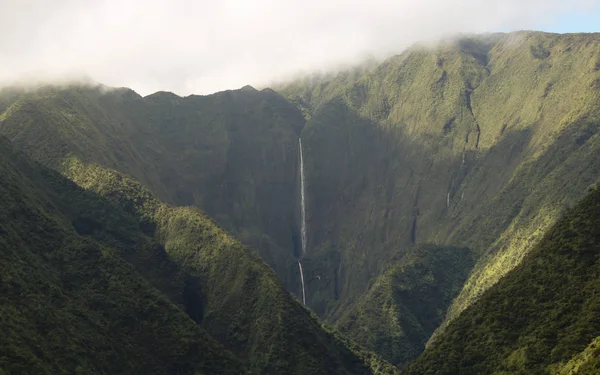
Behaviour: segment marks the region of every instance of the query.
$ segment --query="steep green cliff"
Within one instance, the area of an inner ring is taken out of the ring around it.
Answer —
[[[457,317],[416,362],[411,365],[408,373],[415,374],[594,374],[600,370],[600,358],[597,347],[600,330],[600,281],[598,274],[600,267],[600,191],[594,190],[591,194],[559,220],[518,266],[487,291],[481,298]]]

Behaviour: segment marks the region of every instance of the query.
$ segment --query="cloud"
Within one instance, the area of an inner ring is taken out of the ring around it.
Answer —
[[[368,54],[380,57],[399,52],[412,43],[429,40],[460,32],[502,31],[541,28],[562,13],[598,6],[599,0],[363,0],[223,0],[219,1],[163,0],[134,1],[130,0],[0,0],[0,81],[64,79],[68,77],[88,76],[107,85],[130,87],[143,94],[161,90],[173,91],[181,95],[196,93],[204,94],[248,84],[260,85],[304,71],[329,68],[338,64],[356,62]]]

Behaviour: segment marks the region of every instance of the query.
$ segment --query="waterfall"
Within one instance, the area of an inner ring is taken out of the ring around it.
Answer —
[[[306,305],[306,301],[305,288],[303,272],[302,264],[301,264],[299,260],[298,263],[300,273],[302,289],[302,300],[304,305]]]
[[[305,203],[305,182],[304,169],[303,156],[302,141],[299,137],[299,148],[300,170],[300,194],[301,224],[301,249],[302,251],[298,261],[298,263],[300,274],[302,290],[302,301],[305,306],[306,304],[305,284],[302,265],[300,261],[306,253],[306,226]]]
[[[300,137],[299,140],[299,147],[300,169],[300,185],[301,203],[300,201],[301,207],[301,237],[302,255],[306,255],[306,227],[305,204],[305,179],[304,172],[303,155],[302,142]]]

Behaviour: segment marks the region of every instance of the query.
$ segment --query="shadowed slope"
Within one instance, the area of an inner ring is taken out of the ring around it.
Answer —
[[[0,267],[0,326],[3,333],[0,339],[0,372],[13,373],[68,374],[79,373],[126,374],[135,373],[236,374],[243,370],[240,363],[202,328],[195,324],[176,303],[182,303],[180,294],[187,279],[164,256],[164,252],[159,246],[135,231],[137,227],[135,221],[112,210],[98,197],[82,190],[59,175],[31,162],[12,151],[11,145],[4,139],[0,139],[0,194],[3,203],[0,209],[0,249],[2,256]],[[149,259],[154,270],[171,269],[167,279],[157,271],[150,280],[141,275]],[[171,293],[172,301],[152,285],[152,281]],[[93,217],[90,208],[96,216],[102,213],[105,217]]]
[[[145,222],[154,223],[153,234],[165,247],[166,253],[187,271],[199,277],[202,282],[203,314],[201,325],[227,348],[245,360],[249,369],[258,373],[345,373],[350,374],[393,373],[394,369],[371,355],[355,348],[351,349],[334,333],[325,331],[316,318],[300,305],[282,286],[276,276],[258,256],[249,252],[239,243],[213,224],[195,207],[170,207],[160,203],[137,183],[124,176],[96,165],[86,166],[71,158],[65,165],[65,174],[81,186],[109,199],[117,206],[124,207]],[[373,369],[363,361],[373,361]]]
[[[468,249],[427,245],[421,245],[402,254],[402,259],[395,261],[380,275],[366,293],[349,306],[342,314],[336,326],[339,330],[365,347],[373,350],[395,365],[403,365],[415,358],[424,350],[426,342],[445,317],[445,311],[462,286],[467,277],[472,262]]]
[[[276,271],[289,289],[295,290],[293,250],[293,237],[296,227],[295,197],[297,162],[297,138],[304,121],[300,112],[282,97],[270,90],[257,91],[249,87],[236,91],[227,91],[208,96],[191,96],[182,98],[170,93],[161,92],[143,98],[130,90],[74,85],[66,87],[45,87],[21,95],[0,117],[0,129],[19,149],[46,165],[60,170],[63,158],[72,153],[85,162],[94,162],[132,176],[141,182],[161,199],[175,205],[198,205],[221,225],[258,251]]]
[[[82,189],[60,175],[13,152],[10,144],[2,139],[0,186],[4,204],[0,216],[0,238],[3,254],[0,286],[3,290],[0,310],[3,317],[1,327],[6,333],[1,340],[0,368],[10,372],[20,371],[46,373],[206,373],[314,374],[327,373],[354,374],[394,374],[395,369],[371,354],[342,341],[335,333],[328,331],[286,291],[265,263],[215,225],[196,208],[167,206],[161,203],[132,179],[95,165],[86,166],[74,158],[64,161],[64,170]]]

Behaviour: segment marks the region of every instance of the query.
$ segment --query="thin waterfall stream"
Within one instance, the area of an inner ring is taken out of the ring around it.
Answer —
[[[300,274],[302,290],[302,300],[304,305],[306,305],[306,299],[304,278],[302,265],[300,261],[306,253],[306,226],[305,203],[305,182],[304,169],[303,156],[302,141],[299,137],[299,148],[300,170],[300,193],[301,225],[301,249],[302,251],[298,262]]]
[[[304,170],[303,155],[302,142],[300,137],[299,140],[300,174],[301,205],[301,237],[302,255],[306,255],[306,227],[305,204],[305,181]]]
[[[298,261],[298,265],[299,267],[301,280],[302,288],[302,300],[304,305],[306,305],[306,297],[305,292],[304,281],[303,270],[302,265],[300,261]]]

